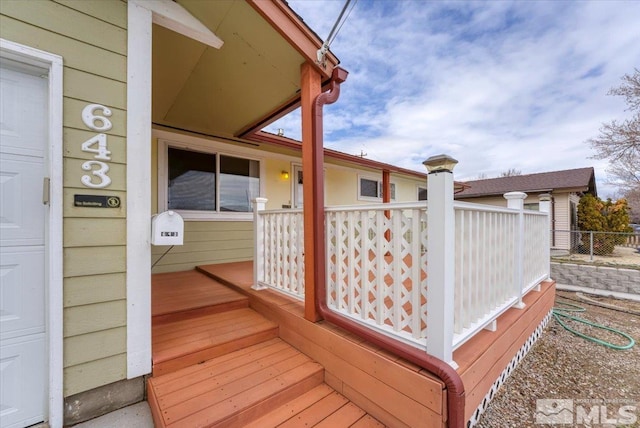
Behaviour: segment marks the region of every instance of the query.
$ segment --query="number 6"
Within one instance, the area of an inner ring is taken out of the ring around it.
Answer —
[[[83,109],[82,114],[82,119],[85,125],[89,128],[96,131],[109,131],[112,127],[112,122],[106,117],[110,117],[112,115],[112,111],[108,107],[98,104],[89,104]],[[98,115],[93,112],[96,110],[102,110],[103,115]],[[102,123],[98,126],[97,122]]]

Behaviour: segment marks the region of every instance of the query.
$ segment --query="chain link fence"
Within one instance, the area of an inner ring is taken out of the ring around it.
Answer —
[[[629,233],[621,232],[609,232],[566,230],[551,230],[551,241],[552,255],[557,256],[563,256],[576,254],[589,256],[589,260],[593,261],[594,256],[616,256],[636,251],[640,251],[640,232],[634,232]]]

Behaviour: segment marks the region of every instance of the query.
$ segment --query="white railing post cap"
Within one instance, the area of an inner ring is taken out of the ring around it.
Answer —
[[[458,161],[452,157],[446,154],[442,154],[429,157],[428,159],[423,162],[423,164],[427,169],[429,173],[433,173],[445,171],[452,172]]]
[[[265,204],[269,201],[267,200],[269,199],[261,197],[257,197],[252,200],[253,203],[261,203]]]
[[[519,192],[515,191],[517,192],[509,192],[504,194],[503,197],[508,200],[513,200],[522,199],[524,200],[527,196],[527,194],[523,192]]]
[[[540,194],[538,197],[540,201],[550,201],[551,199],[551,195],[548,193],[543,193],[545,194]]]

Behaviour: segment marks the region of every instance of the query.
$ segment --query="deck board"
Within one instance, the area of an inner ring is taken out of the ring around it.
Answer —
[[[223,311],[229,308],[247,307],[248,303],[246,297],[203,274],[195,270],[190,271],[156,274],[152,275],[152,315],[154,319],[154,324],[171,319],[172,315],[188,312],[197,313],[205,313],[213,311]]]
[[[324,384],[322,384],[291,401],[271,411],[267,414],[252,422],[246,425],[245,428],[254,428],[275,427],[280,425],[290,419],[333,392],[332,388]]]
[[[296,428],[304,426],[314,426],[322,421],[334,413],[347,404],[349,400],[336,392],[332,392],[307,408],[294,417],[279,426],[281,428]]]
[[[156,301],[152,330],[154,376],[148,380],[148,399],[156,426],[167,427],[201,426],[232,427],[248,426],[275,427],[297,416],[314,423],[321,422],[327,426],[346,427],[358,423],[362,426],[383,426],[372,416],[324,383],[325,374],[322,366],[278,337],[278,325],[249,308],[249,297],[196,271],[153,275],[153,297]],[[269,303],[292,307],[293,312],[298,304],[285,297],[272,293]],[[240,277],[236,271],[235,278],[246,277],[246,269]],[[244,286],[249,287],[250,283],[244,280]]]
[[[369,344],[340,328],[327,323],[304,323],[304,308],[302,303],[271,290],[256,291],[250,288],[252,281],[252,262],[238,262],[228,264],[199,266],[199,270],[234,288],[249,297],[250,307],[280,324],[280,336],[324,365],[326,370],[325,379],[348,398],[381,421],[391,426],[410,426],[414,424],[415,410],[407,411],[407,403],[416,402],[434,412],[429,417],[438,415],[442,418],[439,425],[434,419],[430,419],[434,426],[445,426],[447,413],[446,391],[441,381],[423,369],[375,346]],[[454,352],[454,359],[459,366],[458,370],[465,386],[466,396],[465,414],[469,417],[502,370],[502,366],[511,359],[551,308],[555,285],[553,280],[541,283],[541,291],[531,291],[523,298],[527,306],[522,310],[510,309],[498,318],[498,328],[496,332],[482,331]],[[433,385],[417,387],[425,378],[434,381]],[[364,420],[354,425],[366,425]],[[396,367],[403,367],[404,371],[398,371]],[[412,417],[407,417],[406,413],[413,413]]]

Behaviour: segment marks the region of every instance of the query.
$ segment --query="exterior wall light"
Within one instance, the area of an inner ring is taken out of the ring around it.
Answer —
[[[281,171],[281,178],[284,180],[288,180],[289,178],[289,173],[290,172],[282,170],[284,171]]]
[[[458,162],[457,160],[445,154],[433,156],[423,162],[429,173],[429,174],[439,172],[452,172]]]

